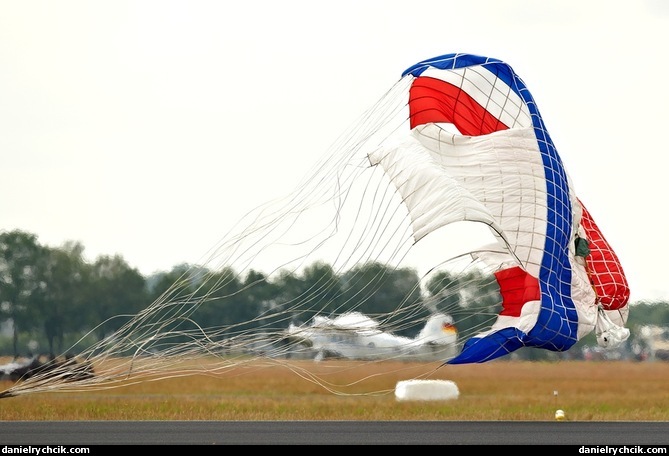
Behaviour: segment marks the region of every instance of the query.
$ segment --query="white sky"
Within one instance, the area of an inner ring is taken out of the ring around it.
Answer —
[[[0,229],[20,229],[37,235],[40,243],[57,247],[71,239],[84,244],[88,259],[118,253],[145,274],[200,259],[244,213],[273,196],[289,192],[338,136],[399,79],[401,72],[419,60],[453,52],[466,52],[498,58],[509,63],[529,86],[578,193],[622,261],[632,288],[632,299],[669,299],[664,259],[669,257],[669,218],[664,206],[669,184],[665,167],[667,116],[663,108],[668,105],[669,2],[665,0],[456,0],[435,0],[245,1],[0,1],[0,151],[2,163]]]

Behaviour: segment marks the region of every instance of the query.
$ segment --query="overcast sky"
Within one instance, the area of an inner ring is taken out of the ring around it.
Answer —
[[[632,299],[669,299],[665,259],[669,257],[669,217],[665,208],[669,185],[666,161],[669,92],[666,88],[669,48],[669,3],[665,0],[530,0],[298,1],[20,1],[0,0],[0,150],[3,172],[0,181],[2,230],[20,229],[37,235],[40,243],[56,247],[69,240],[82,242],[88,259],[118,253],[145,275],[200,259],[244,213],[275,195],[289,192],[339,135],[398,80],[402,71],[418,61],[446,53],[465,52],[498,58],[510,64],[525,82],[534,97],[579,195],[620,257],[632,287]]]

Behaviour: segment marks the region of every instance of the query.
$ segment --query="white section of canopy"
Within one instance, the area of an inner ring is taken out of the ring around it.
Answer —
[[[467,188],[463,186],[442,166],[435,159],[430,152],[413,137],[407,137],[399,145],[378,149],[368,155],[372,165],[380,165],[399,193],[410,214],[414,238],[417,242],[440,228],[453,223],[463,221],[481,222],[491,227],[493,231],[498,232],[502,230],[491,213]]]
[[[533,128],[511,129],[475,137],[449,134],[436,124],[425,124],[414,129],[414,134],[430,152],[434,161],[474,197],[485,208],[501,229],[500,234],[523,267],[533,276],[538,277],[546,240],[547,196],[545,172]]]

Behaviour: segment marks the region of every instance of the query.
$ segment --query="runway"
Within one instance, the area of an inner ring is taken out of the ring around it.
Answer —
[[[511,445],[646,446],[651,446],[669,447],[669,422],[532,422],[501,421],[481,422],[439,421],[253,421],[20,421],[16,422],[0,422],[0,444],[5,445],[264,445]]]

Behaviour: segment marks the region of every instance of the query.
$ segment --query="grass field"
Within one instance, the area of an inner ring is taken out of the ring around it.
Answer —
[[[256,368],[249,367],[216,375],[202,375],[142,382],[138,384],[100,391],[38,393],[0,399],[0,421],[79,420],[438,420],[491,421],[502,420],[554,420],[555,409],[563,409],[569,421],[669,421],[669,362],[589,361],[530,362],[524,361],[498,361],[482,364],[439,367],[439,364],[383,363],[362,364],[349,361],[294,361],[293,365],[314,371],[333,384],[341,385],[355,382],[364,376],[367,380],[349,386],[350,394],[336,394],[316,383],[306,380],[290,369],[279,366]],[[429,378],[450,380],[456,383],[460,397],[447,401],[398,401],[393,393],[396,383],[427,371],[435,371]],[[12,384],[3,381],[3,390]],[[364,394],[373,390],[379,394]]]

